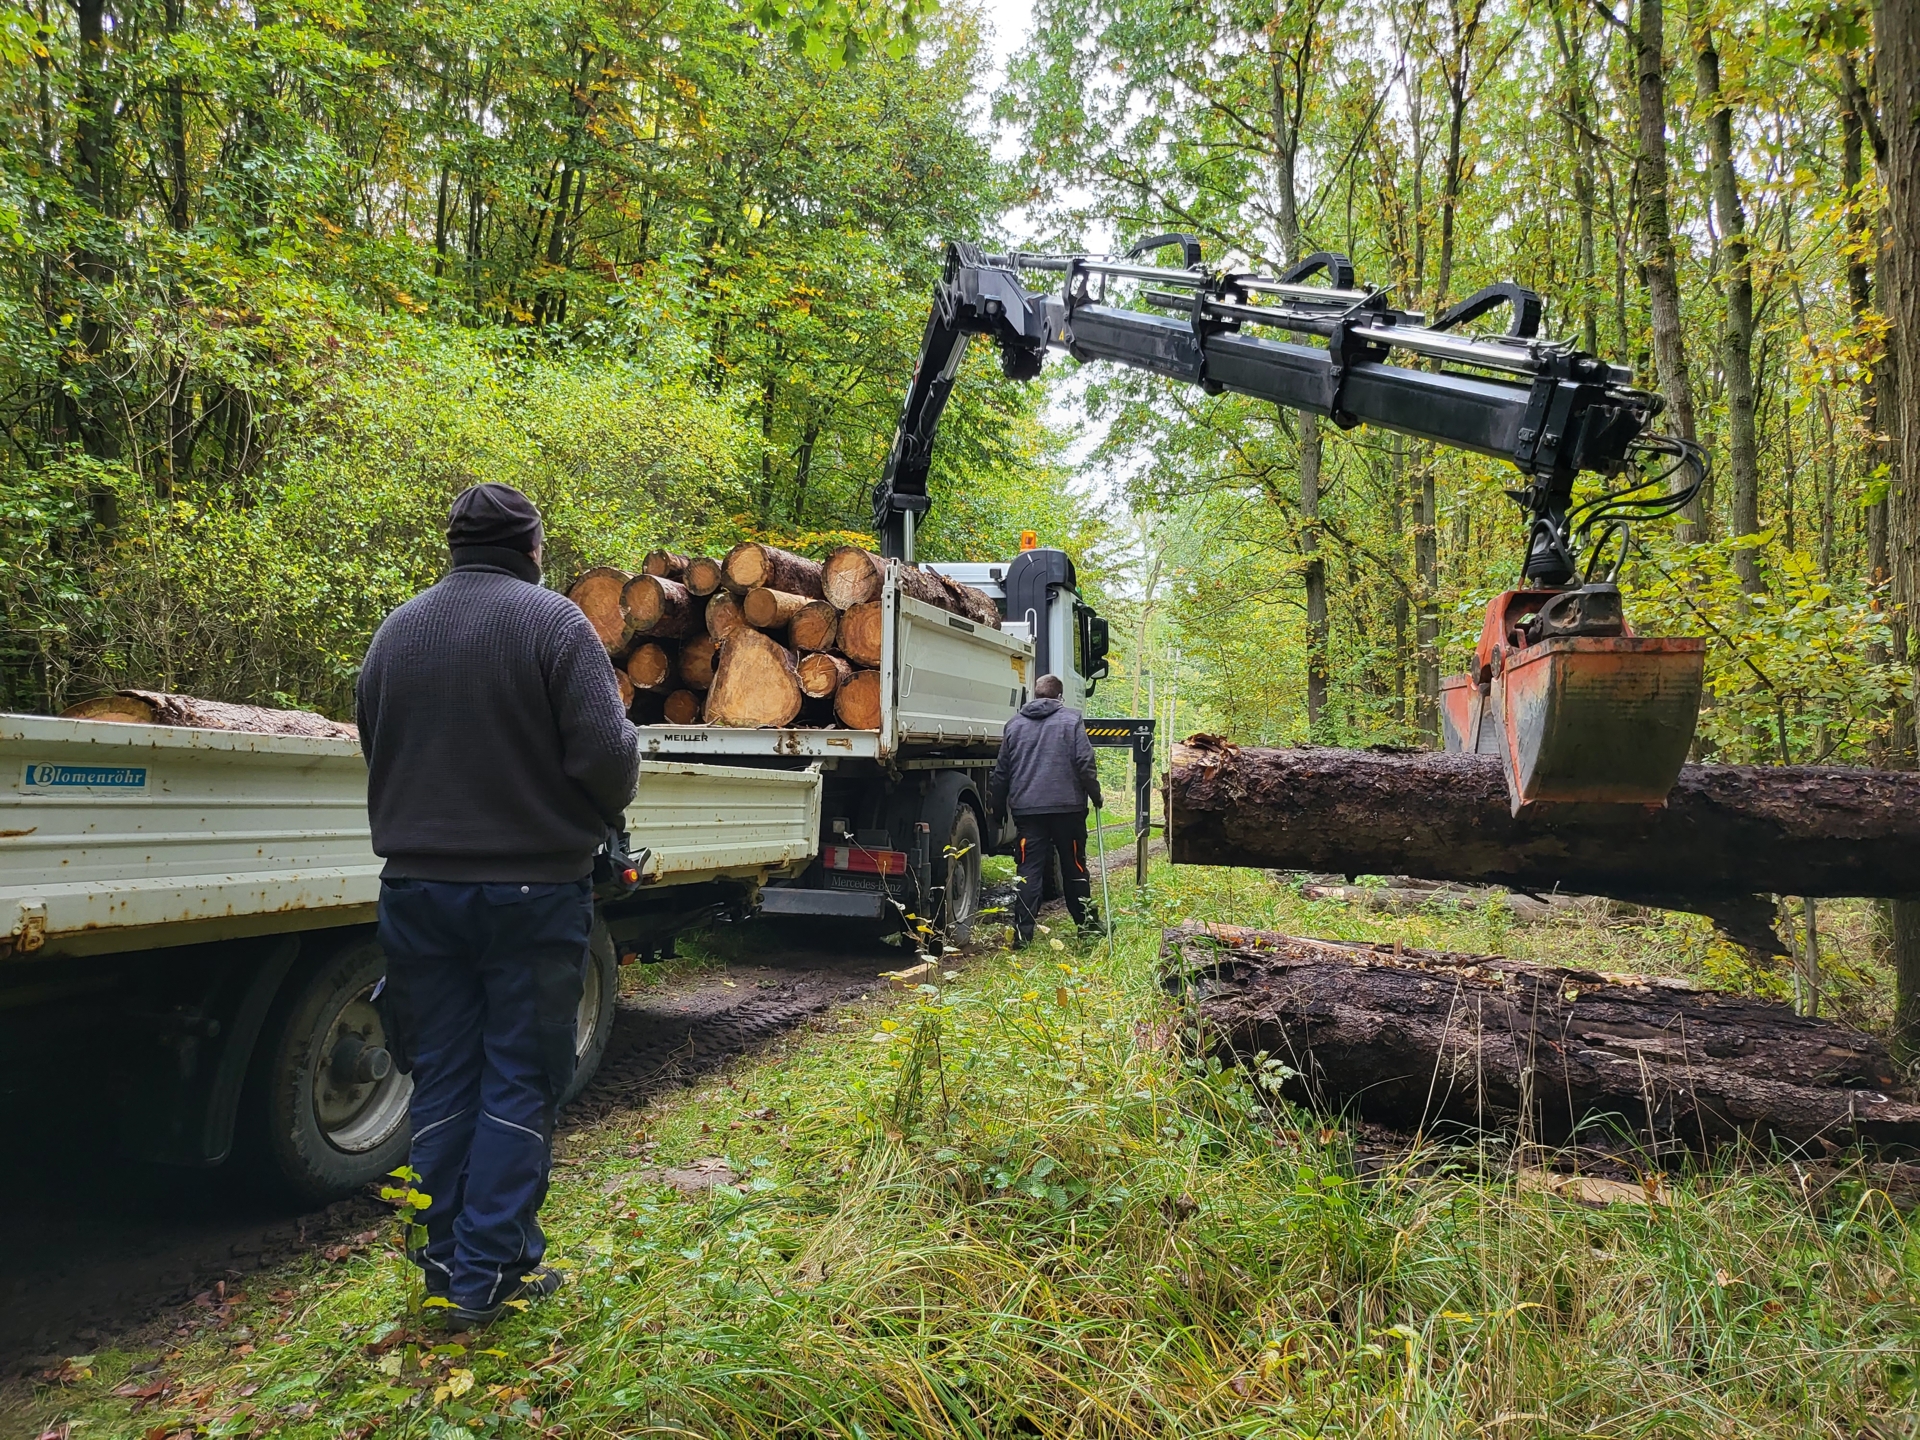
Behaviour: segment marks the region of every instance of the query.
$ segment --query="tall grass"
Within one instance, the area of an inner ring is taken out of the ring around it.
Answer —
[[[1254,921],[1295,904],[1262,880],[1170,879],[1164,871],[1106,949],[1067,944],[981,958],[896,1004],[853,1008],[716,1085],[577,1136],[557,1178],[548,1226],[577,1283],[456,1354],[410,1349],[395,1376],[362,1347],[404,1321],[402,1264],[378,1253],[308,1280],[283,1310],[315,1305],[300,1334],[243,1358],[209,1335],[177,1363],[202,1391],[201,1416],[234,1415],[252,1384],[250,1424],[279,1433],[817,1436],[1879,1436],[1914,1436],[1920,1241],[1911,1222],[1859,1178],[1815,1185],[1805,1167],[1727,1162],[1677,1178],[1658,1203],[1594,1208],[1514,1187],[1497,1152],[1410,1154],[1382,1172],[1357,1165],[1351,1130],[1275,1103],[1257,1075],[1193,1058],[1155,974],[1159,922],[1194,912]],[[690,1198],[657,1183],[659,1165],[725,1154],[741,1183]],[[86,1435],[139,1434],[155,1423],[93,1400]],[[1463,947],[1473,934],[1441,915],[1430,938]],[[315,1377],[266,1408],[258,1397],[299,1376]]]

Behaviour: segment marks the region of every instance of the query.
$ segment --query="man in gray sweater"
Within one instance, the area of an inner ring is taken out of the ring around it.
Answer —
[[[539,584],[544,530],[537,507],[513,487],[482,483],[457,497],[448,520],[451,573],[388,616],[370,646],[357,683],[358,721],[367,766],[373,849],[384,857],[378,935],[389,962],[383,1002],[394,1029],[388,1044],[412,1068],[412,1167],[431,1202],[424,1216],[425,1242],[412,1253],[442,1314],[456,1329],[486,1324],[511,1301],[552,1293],[560,1277],[542,1263],[546,1244],[536,1216],[547,1191],[554,1106],[574,1074],[575,1022],[588,958],[593,858],[635,794],[639,753],[605,650],[579,608]]]
[[[1069,914],[1081,927],[1091,924],[1090,879],[1086,857],[1088,803],[1103,805],[1094,752],[1080,712],[1063,707],[1063,682],[1051,673],[1035,680],[1032,698],[1007,724],[989,788],[996,807],[1010,810],[1017,828],[1016,853],[1020,879],[1014,926],[1016,946],[1032,940],[1045,882],[1057,854]]]

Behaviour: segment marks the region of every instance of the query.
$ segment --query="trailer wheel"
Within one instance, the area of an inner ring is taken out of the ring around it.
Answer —
[[[603,919],[596,912],[580,1003],[576,1015],[576,1057],[574,1078],[561,1097],[560,1105],[568,1104],[584,1090],[597,1070],[610,1040],[616,1016],[619,981],[618,959],[612,937]]]
[[[949,942],[955,945],[968,944],[980,909],[982,836],[978,816],[971,806],[963,802],[957,806],[945,849],[946,867],[943,922]]]
[[[385,970],[385,955],[370,936],[333,953],[311,970],[275,1029],[264,1037],[270,1044],[264,1076],[267,1154],[285,1183],[304,1198],[317,1201],[331,1200],[373,1182],[404,1163],[409,1148],[408,1105],[413,1081],[393,1068],[384,1026],[371,997]]]

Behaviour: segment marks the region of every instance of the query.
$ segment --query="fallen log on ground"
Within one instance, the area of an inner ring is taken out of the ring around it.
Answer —
[[[1920,1102],[1895,1086],[1897,1069],[1878,1040],[1757,998],[1697,989],[1673,979],[1604,975],[1497,958],[1308,939],[1205,924],[1166,930],[1162,955],[1163,981],[1190,1001],[1209,1044],[1245,1061],[1269,1056],[1294,1072],[1281,1089],[1289,1098],[1416,1132],[1444,1125],[1518,1129],[1523,1138],[1554,1144],[1599,1134],[1669,1149],[1701,1150],[1742,1138],[1795,1144],[1920,1146]]]
[[[335,722],[313,712],[227,703],[168,693],[139,690],[124,690],[73,705],[61,712],[63,718],[197,728],[299,737],[358,740],[358,730],[354,725]]]
[[[1560,807],[1514,816],[1497,757],[1310,749],[1242,749],[1204,736],[1176,748],[1168,788],[1171,858],[1177,863],[1249,866],[1346,874],[1407,874],[1433,880],[1499,884],[1524,893],[1575,892],[1712,915],[1735,939],[1764,950],[1778,950],[1768,895],[1920,897],[1920,774],[1830,767],[1685,766],[1665,807]]]

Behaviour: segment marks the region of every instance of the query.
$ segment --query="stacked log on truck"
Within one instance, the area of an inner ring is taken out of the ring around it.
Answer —
[[[649,553],[635,572],[601,565],[576,577],[566,592],[588,617],[608,654],[636,724],[879,729],[884,615],[880,598],[890,563],[859,547],[843,545],[820,562],[762,542],[744,542],[718,560],[661,549]],[[998,609],[987,595],[926,569],[900,563],[894,572],[901,593],[984,626],[1000,628]]]

